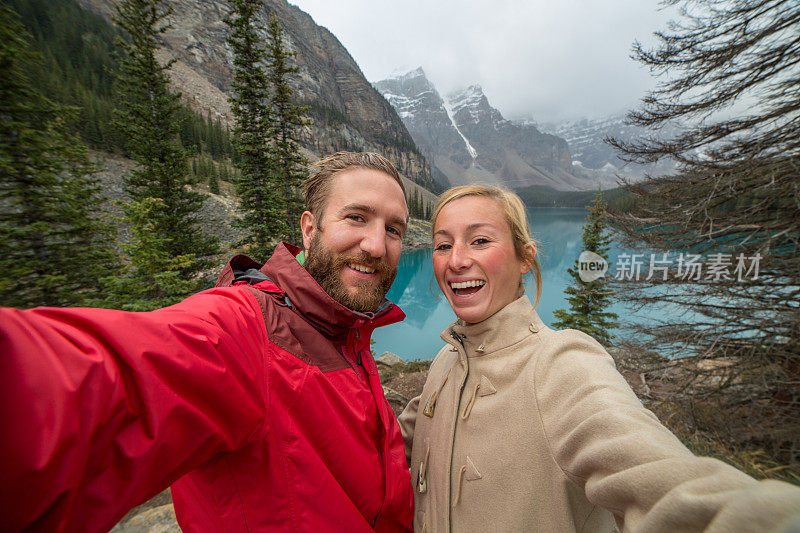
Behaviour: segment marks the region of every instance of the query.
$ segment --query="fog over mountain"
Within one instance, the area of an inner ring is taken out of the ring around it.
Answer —
[[[507,118],[533,112],[540,121],[575,120],[615,115],[634,107],[655,82],[649,71],[630,59],[631,46],[636,39],[646,44],[654,42],[653,32],[665,29],[668,21],[675,16],[676,9],[662,4],[659,0],[605,0],[601,2],[526,0],[475,0],[468,2],[453,0],[407,0],[403,2],[377,2],[369,0],[291,0],[341,40],[370,81],[384,80],[421,65],[442,95],[478,83],[493,105]]]

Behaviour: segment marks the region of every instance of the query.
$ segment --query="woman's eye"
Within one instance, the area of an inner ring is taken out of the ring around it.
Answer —
[[[441,243],[437,245],[433,248],[437,251],[445,251],[450,249],[452,245],[445,243]]]
[[[488,239],[482,238],[478,238],[473,241],[474,246],[475,245],[481,245],[486,244],[490,242]]]

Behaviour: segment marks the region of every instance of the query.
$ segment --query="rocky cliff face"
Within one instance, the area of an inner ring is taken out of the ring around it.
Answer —
[[[375,86],[395,108],[419,147],[432,163],[434,169],[443,172],[454,185],[479,181],[503,184],[513,189],[533,185],[546,185],[563,190],[590,189],[597,185],[589,176],[573,168],[568,145],[564,140],[556,136],[542,133],[534,126],[514,123],[504,119],[501,113],[490,105],[480,86],[472,86],[442,98],[420,68],[403,75],[378,82]]]
[[[417,149],[411,136],[395,111],[364,77],[356,63],[335,36],[315,23],[309,15],[284,0],[267,0],[263,15],[265,24],[271,12],[276,14],[284,29],[288,47],[297,53],[296,60],[300,71],[293,83],[299,103],[308,104],[310,120],[303,133],[305,147],[319,155],[347,149],[377,151],[389,157],[403,174],[429,189],[435,188],[428,163]],[[233,75],[231,49],[226,43],[227,27],[222,20],[230,12],[225,0],[164,0],[175,11],[170,20],[172,28],[163,35],[161,59],[175,58],[179,60],[171,70],[172,82],[190,105],[202,112],[209,112],[230,122],[232,118],[227,100]],[[84,6],[110,17],[114,12],[114,0],[80,0]]]

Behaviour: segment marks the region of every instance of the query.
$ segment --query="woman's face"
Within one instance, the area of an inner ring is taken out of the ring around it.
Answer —
[[[492,198],[477,196],[467,196],[448,203],[439,213],[434,226],[433,268],[437,283],[458,317],[468,323],[477,323],[489,317],[517,298],[517,294],[522,275],[530,270],[530,265],[517,257],[510,229],[506,221],[500,204]]]

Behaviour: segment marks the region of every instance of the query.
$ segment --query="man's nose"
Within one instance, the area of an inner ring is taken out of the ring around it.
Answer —
[[[377,259],[385,257],[386,251],[386,232],[384,228],[376,226],[369,228],[361,240],[360,246],[363,251],[367,253],[372,257]]]

